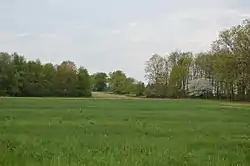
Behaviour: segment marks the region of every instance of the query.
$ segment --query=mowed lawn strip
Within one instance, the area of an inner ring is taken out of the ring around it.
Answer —
[[[80,99],[74,100],[70,99],[44,98],[2,98],[0,101],[0,165],[33,166],[47,165],[56,166],[72,165],[101,166],[159,166],[171,165],[175,166],[189,165],[191,166],[200,165],[204,166],[209,165],[250,165],[250,107],[215,101],[195,100],[131,100],[121,99],[117,100],[93,99]]]

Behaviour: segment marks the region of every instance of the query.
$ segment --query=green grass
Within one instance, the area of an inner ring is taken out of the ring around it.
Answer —
[[[195,165],[204,166],[237,166],[250,166],[250,106],[246,104],[235,104],[227,102],[196,100],[125,100],[85,99],[57,99],[49,98],[45,99],[19,98],[2,98],[0,101],[0,165],[7,166],[69,166],[83,165],[90,166],[161,166],[171,165],[176,166]]]

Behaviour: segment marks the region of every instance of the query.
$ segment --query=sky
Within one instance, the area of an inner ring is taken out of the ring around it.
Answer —
[[[144,80],[144,74],[145,62],[151,57],[154,52],[163,56],[172,51],[179,50],[196,52],[208,50],[212,41],[216,40],[219,31],[241,23],[243,19],[250,18],[250,0],[142,0],[126,0],[121,1],[117,0],[56,0],[0,0],[0,52],[17,52],[23,55],[29,60],[39,59],[44,63],[50,62],[55,63],[60,63],[65,60],[70,60],[75,62],[77,66],[83,66],[87,68],[90,73],[97,72],[108,72],[116,70],[123,70],[126,74],[139,80]]]

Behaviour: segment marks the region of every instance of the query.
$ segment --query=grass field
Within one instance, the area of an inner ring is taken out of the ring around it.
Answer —
[[[7,166],[69,166],[85,165],[88,166],[164,166],[168,165],[179,166],[183,166],[187,165],[194,166],[237,166],[250,166],[250,106],[246,104],[213,101],[195,100],[127,100],[123,99],[117,100],[93,99],[59,99],[3,98],[0,101],[0,165]]]

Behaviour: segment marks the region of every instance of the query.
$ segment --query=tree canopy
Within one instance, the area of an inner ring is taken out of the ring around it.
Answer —
[[[91,90],[90,77],[86,68],[81,67],[77,69],[75,64],[71,61],[65,61],[58,65],[54,65],[49,63],[45,64],[41,64],[40,60],[32,61],[26,61],[24,57],[17,54],[0,53],[0,96],[28,96],[32,97],[55,96],[79,97],[80,96],[87,97],[91,96]]]

